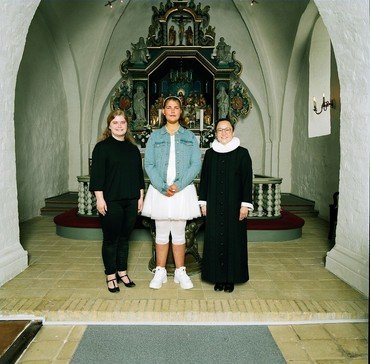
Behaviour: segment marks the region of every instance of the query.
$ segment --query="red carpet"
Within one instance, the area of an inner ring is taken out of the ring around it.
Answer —
[[[281,213],[282,214],[281,218],[275,219],[249,219],[248,222],[248,230],[285,230],[301,228],[305,222],[303,219],[283,209]],[[77,208],[74,208],[59,215],[54,218],[55,224],[59,226],[81,228],[100,228],[100,222],[98,217],[82,217],[77,214]],[[141,221],[141,217],[139,216],[136,224],[136,228],[143,228]]]

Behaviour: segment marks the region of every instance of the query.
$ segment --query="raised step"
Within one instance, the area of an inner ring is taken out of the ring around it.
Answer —
[[[248,220],[248,235],[249,241],[284,241],[296,239],[302,236],[302,228],[305,220],[288,211],[282,211],[282,216],[278,219],[252,219]],[[57,235],[67,238],[73,239],[90,240],[102,240],[102,232],[99,217],[92,217],[79,216],[76,209],[72,209],[53,218],[56,225],[56,231]],[[136,227],[136,232],[140,231],[140,238],[137,240],[151,240],[151,236],[148,229],[146,234],[139,216]],[[131,236],[132,241],[136,239],[136,234],[135,237]]]
[[[41,208],[41,216],[55,216],[69,210],[77,207],[78,203],[78,192],[68,192],[58,196],[52,197],[45,199],[45,207]],[[281,206],[284,210],[289,211],[299,216],[304,217],[318,217],[318,211],[314,209],[315,203],[314,201],[300,197],[296,195],[289,193],[281,193]]]
[[[59,214],[69,210],[77,207],[78,203],[78,192],[68,192],[57,196],[51,197],[45,199],[45,207],[41,208],[40,212],[42,216],[55,216]]]
[[[289,211],[299,216],[304,217],[318,217],[318,212],[315,208],[315,202],[290,193],[281,193],[281,206],[283,210]]]

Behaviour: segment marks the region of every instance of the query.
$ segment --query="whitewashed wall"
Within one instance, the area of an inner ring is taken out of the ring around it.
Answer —
[[[307,101],[309,99],[308,87],[298,88],[295,100],[292,150],[291,163],[291,167],[292,181],[291,192],[299,196],[316,201],[315,207],[319,212],[320,216],[329,221],[329,205],[333,203],[332,195],[339,189],[339,158],[340,154],[339,137],[340,123],[339,114],[340,110],[339,89],[339,84],[335,61],[333,59],[332,64],[331,81],[333,94],[336,99],[336,109],[326,111],[330,115],[332,127],[332,131],[330,135],[312,138],[308,138],[308,122]],[[309,71],[308,48],[305,57],[301,64],[302,64],[299,82],[300,85],[308,85]]]
[[[27,31],[38,2],[30,0],[26,4],[20,0],[2,0],[0,4],[0,113],[0,168],[1,172],[0,185],[0,193],[2,200],[0,206],[0,286],[22,271],[27,267],[27,253],[20,244],[19,237],[16,180],[15,148],[14,127],[14,108],[15,88],[18,69],[24,47]]]
[[[336,244],[334,248],[328,253],[326,267],[341,278],[367,295],[369,291],[369,164],[370,146],[369,142],[370,130],[369,116],[370,100],[370,73],[365,71],[370,69],[369,2],[367,0],[315,0],[321,15],[330,35],[337,61],[339,79],[340,83],[341,107],[340,146],[339,207]]]
[[[15,117],[16,155],[19,216],[20,221],[27,220],[40,214],[40,208],[45,205],[44,198],[54,196],[68,191],[68,126],[66,100],[61,71],[53,40],[40,12],[37,12],[31,24],[24,53],[18,74],[15,104]]]

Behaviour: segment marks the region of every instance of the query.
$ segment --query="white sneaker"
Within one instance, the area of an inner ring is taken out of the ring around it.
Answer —
[[[163,267],[157,266],[155,269],[155,274],[149,285],[150,288],[155,289],[160,289],[162,286],[162,284],[167,282],[167,272],[165,268]]]
[[[180,283],[181,288],[185,289],[189,289],[193,288],[193,284],[189,276],[187,275],[185,267],[181,267],[175,270],[174,278],[174,282],[176,283]]]

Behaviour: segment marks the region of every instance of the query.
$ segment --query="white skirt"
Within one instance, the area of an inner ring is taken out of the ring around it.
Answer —
[[[173,197],[168,197],[162,194],[151,185],[149,187],[144,202],[142,213],[143,216],[149,217],[154,220],[189,220],[201,216],[198,201],[197,194],[195,186],[192,183],[179,192],[175,193]]]

